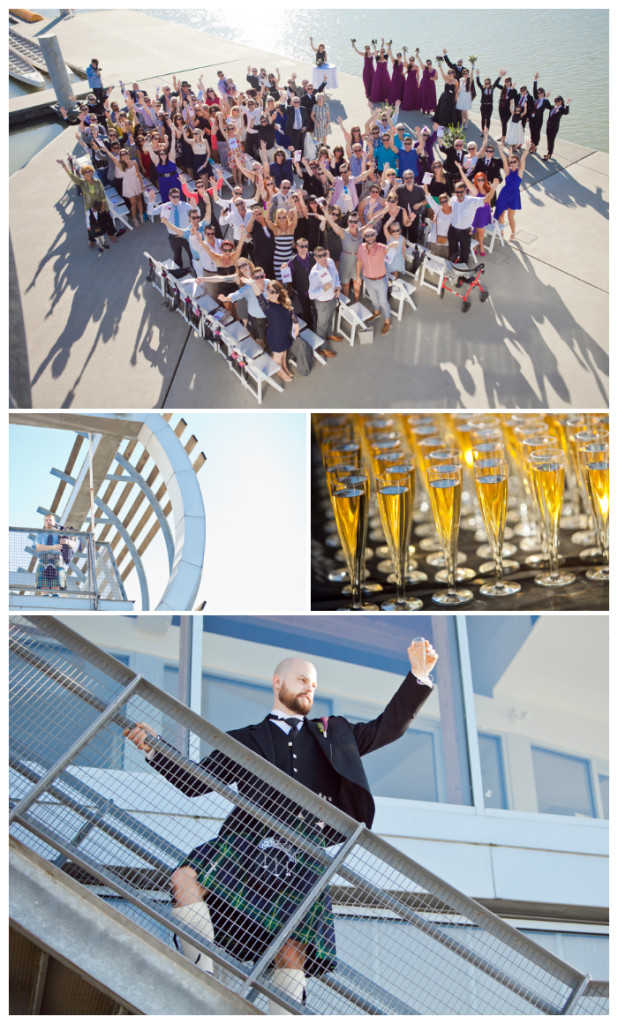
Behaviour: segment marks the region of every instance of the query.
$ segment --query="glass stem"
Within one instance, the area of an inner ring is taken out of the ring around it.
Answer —
[[[547,531],[548,537],[548,549],[550,576],[554,577],[558,575],[558,521],[551,523]]]

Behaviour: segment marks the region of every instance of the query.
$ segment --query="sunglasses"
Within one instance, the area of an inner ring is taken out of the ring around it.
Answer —
[[[257,272],[254,276],[254,280],[262,280],[266,277],[265,276],[264,274],[257,274]]]

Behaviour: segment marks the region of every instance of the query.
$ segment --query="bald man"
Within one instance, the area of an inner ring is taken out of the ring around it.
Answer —
[[[370,723],[352,723],[338,715],[325,720],[309,718],[317,685],[316,666],[300,657],[287,657],[278,664],[273,675],[273,705],[271,713],[259,724],[231,731],[229,735],[360,822],[371,827],[376,809],[360,757],[402,737],[434,687],[429,675],[438,657],[429,641],[414,641],[408,649],[411,670],[383,712]],[[262,825],[248,812],[237,805],[224,822],[216,838],[192,851],[171,876],[175,917],[210,942],[215,941],[240,960],[258,959],[315,882],[319,872],[308,857],[282,841],[279,834]],[[318,976],[336,967],[334,926],[330,897],[325,891],[274,957],[272,983],[292,1001],[304,1002],[306,976]],[[246,795],[315,842],[330,846],[344,839],[275,791],[216,750],[200,764],[228,784],[236,783],[241,794]],[[207,785],[149,746],[148,737],[156,732],[142,721],[125,733],[155,769],[189,797],[211,792]],[[276,890],[261,886],[260,853],[264,849],[282,867],[288,886]],[[183,939],[176,940],[182,952],[208,974],[213,972],[213,961]],[[272,1001],[269,1012],[275,1016],[288,1013]]]

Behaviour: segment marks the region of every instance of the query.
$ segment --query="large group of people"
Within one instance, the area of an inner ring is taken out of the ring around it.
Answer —
[[[121,99],[112,101],[113,87],[104,87],[97,60],[90,62],[92,94],[73,112],[61,112],[76,125],[76,137],[90,158],[79,174],[62,164],[84,194],[89,244],[102,250],[117,237],[103,187],[112,182],[125,199],[134,227],[161,214],[178,274],[190,272],[255,334],[257,342],[277,359],[283,379],[293,377],[285,356],[295,336],[299,316],[323,339],[322,355],[336,357],[335,311],[340,293],[358,300],[363,282],[372,306],[371,320],[383,315],[382,335],[390,332],[389,284],[404,272],[406,243],[422,244],[438,255],[466,265],[473,237],[484,257],[484,234],[493,220],[510,225],[510,241],[516,237],[515,212],[521,208],[520,191],[528,155],[537,151],[546,113],[547,160],[551,158],[561,119],[570,109],[559,95],[552,103],[534,75],[532,95],[500,69],[497,77],[481,76],[473,59],[451,61],[445,48],[435,65],[404,47],[394,54],[391,42],[354,49],[363,59],[362,79],[368,110],[366,122],[347,126],[341,117],[332,120],[328,102],[326,45],[309,41],[316,58],[312,81],[249,65],[242,86],[219,69],[214,83],[174,79],[151,95],[137,83],[120,85]],[[482,145],[465,141],[469,114],[478,96],[482,127]],[[402,115],[403,111],[428,115],[431,124],[410,126]],[[500,127],[495,145],[490,137],[495,94]],[[337,124],[343,142],[328,141]],[[438,70],[444,85],[437,96]]]

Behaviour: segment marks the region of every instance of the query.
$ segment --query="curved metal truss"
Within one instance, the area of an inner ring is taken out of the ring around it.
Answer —
[[[151,610],[151,599],[143,557],[157,538],[162,537],[169,576],[155,611],[178,611],[191,609],[196,601],[202,573],[205,550],[205,510],[197,475],[207,458],[200,450],[191,461],[198,443],[195,435],[184,436],[188,425],[182,418],[172,427],[172,414],[146,413],[41,413],[21,412],[11,414],[11,422],[35,427],[71,430],[77,434],[64,470],[50,466],[50,473],[60,481],[49,508],[38,508],[39,513],[51,512],[77,530],[90,528],[89,435],[92,435],[92,456],[96,541],[110,543],[123,583],[133,570],[139,582],[143,611]]]

